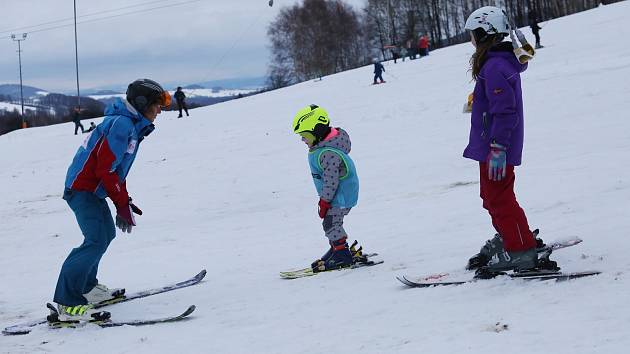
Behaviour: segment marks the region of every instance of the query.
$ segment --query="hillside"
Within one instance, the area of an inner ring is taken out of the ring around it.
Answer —
[[[630,47],[618,43],[629,36],[630,2],[626,1],[551,21],[541,31],[543,46],[523,76],[526,134],[523,165],[517,169],[516,193],[532,227],[539,227],[546,241],[580,235],[583,244],[556,253],[553,257],[567,271],[598,269],[602,275],[568,282],[523,282],[498,279],[455,287],[408,290],[394,279],[399,274],[419,275],[458,270],[494,232],[480,201],[477,163],[460,157],[468,139],[469,116],[460,111],[473,86],[466,68],[473,48],[469,43],[435,51],[427,58],[395,64],[386,62],[385,85],[371,86],[372,66],[365,67],[286,88],[195,110],[189,119],[176,119],[177,112],[166,112],[157,118],[157,129],[143,142],[126,186],[143,213],[131,235],[118,234],[101,262],[99,281],[112,287],[123,286],[131,291],[183,279],[206,267],[209,275],[201,285],[111,307],[118,319],[153,317],[179,312],[194,303],[198,308],[188,322],[132,328],[57,330],[38,328],[27,336],[0,338],[2,353],[60,352],[65,353],[401,353],[622,354],[629,346],[630,244],[627,240],[630,227],[630,179],[627,101],[630,93]],[[66,124],[22,130],[0,136],[0,221],[0,328],[45,315],[45,302],[51,300],[59,269],[69,250],[83,240],[73,215],[61,197],[66,169],[83,137],[72,135],[73,125]],[[370,252],[378,252],[385,263],[375,267],[323,274],[313,278],[285,281],[278,277],[278,271],[306,266],[326,251],[304,144],[290,130],[293,113],[311,102],[327,108],[334,125],[347,129],[353,141],[352,154],[362,183],[359,204],[346,218],[345,229]]]

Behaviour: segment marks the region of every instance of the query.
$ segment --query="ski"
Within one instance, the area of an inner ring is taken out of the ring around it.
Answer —
[[[164,286],[126,294],[125,295],[108,300],[95,305],[94,308],[101,308],[112,305],[137,299],[155,295],[170,291],[187,287],[198,284],[203,280],[207,273],[208,272],[204,269],[196,275],[186,280],[176,283]],[[35,320],[28,322],[7,327],[1,332],[5,335],[19,335],[28,334],[33,327],[47,323],[47,319],[43,319]]]
[[[152,319],[145,319],[125,321],[113,321],[110,319],[89,321],[85,322],[73,321],[56,321],[52,318],[57,318],[58,314],[53,304],[47,304],[47,306],[51,311],[48,322],[50,328],[56,329],[63,328],[77,328],[92,324],[104,328],[124,326],[126,325],[133,326],[137,326],[152,325],[160,323],[176,322],[186,318],[195,311],[196,307],[195,305],[191,305],[182,313],[178,315]]]
[[[307,272],[312,269],[309,267],[305,268],[297,269],[294,270],[282,271],[280,273],[281,277],[284,275],[290,276],[294,274],[301,274]],[[372,253],[368,254],[364,254],[363,256],[369,259],[371,257],[377,256],[379,254],[377,253]]]
[[[550,250],[553,251],[565,248],[574,246],[584,241],[578,237],[570,237],[570,238],[559,240],[557,240],[551,243],[547,244],[543,247],[537,249],[538,254],[546,252]]]
[[[546,280],[564,281],[601,274],[601,271],[593,271],[571,272],[567,273],[546,271],[529,271],[531,272],[515,273],[511,273],[495,277],[490,279],[500,279],[506,277],[512,279],[535,280],[541,281]],[[407,286],[415,288],[423,288],[441,286],[459,285],[473,283],[480,281],[489,280],[474,278],[466,280],[456,281],[443,281],[439,279],[422,279],[418,281],[411,280],[405,276],[397,276],[396,279]]]
[[[280,272],[280,277],[284,279],[295,279],[307,277],[314,276],[318,274],[346,270],[359,268],[372,266],[384,263],[384,260],[373,261],[369,260],[366,262],[356,263],[348,267],[347,267],[319,272],[313,272],[312,268],[309,267],[307,268],[291,271]]]
[[[440,283],[437,285],[458,285],[472,281],[473,280],[455,281],[447,281],[446,278],[459,277],[463,274],[468,274],[473,272],[461,270],[462,271],[437,273],[422,277],[416,278],[416,281],[411,281],[409,277],[401,276],[396,278],[403,283],[412,287],[419,287],[415,284],[429,284]],[[579,244],[584,241],[578,237],[574,236],[563,239],[556,240],[537,248],[537,252],[541,258],[542,257],[548,256],[554,251],[574,246]],[[536,229],[532,232],[535,238],[539,235],[539,229]],[[412,284],[406,284],[408,283],[414,283]]]
[[[110,322],[108,321],[98,324],[101,327],[106,328],[111,327],[115,327],[127,325],[132,326],[138,326],[151,325],[161,323],[176,322],[187,318],[191,314],[195,311],[196,307],[195,305],[191,305],[182,313],[176,316],[165,317],[161,318],[153,319],[135,320],[131,321],[124,321],[118,322],[114,321]]]

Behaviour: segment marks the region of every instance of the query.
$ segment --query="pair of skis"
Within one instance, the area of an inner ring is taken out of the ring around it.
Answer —
[[[368,258],[372,257],[377,256],[377,253],[372,253],[362,255],[369,260],[365,262],[359,262],[355,263],[348,267],[333,270],[329,270],[322,272],[314,272],[311,267],[294,270],[284,271],[280,272],[280,277],[284,279],[295,279],[307,277],[314,276],[321,273],[344,270],[353,269],[364,267],[372,266],[384,263],[383,259],[375,261]]]
[[[363,247],[356,248],[359,242],[355,240],[348,248],[353,256],[354,262],[352,265],[343,268],[327,270],[318,272],[314,272],[311,267],[294,270],[284,271],[280,271],[280,277],[284,279],[295,279],[314,276],[320,273],[353,269],[382,264],[384,260],[373,260],[369,258],[379,255],[377,253],[363,254]]]
[[[506,277],[510,279],[535,280],[547,280],[564,281],[601,274],[600,271],[565,272],[545,270],[531,270],[533,271],[511,272],[503,274],[497,277]],[[452,274],[446,273],[440,273],[422,277],[410,277],[405,275],[397,276],[396,279],[407,286],[415,288],[423,288],[440,286],[459,285],[471,283],[484,280],[479,278],[469,277],[463,280],[452,280]],[[537,250],[538,254],[548,257],[553,251],[573,246],[583,242],[580,238],[575,237],[569,239],[553,242]]]
[[[74,322],[48,321],[48,318],[41,319],[14,325],[5,328],[2,332],[5,335],[22,335],[30,333],[35,327],[48,323],[54,328],[83,326],[87,323],[92,323],[102,327],[114,327],[128,325],[136,326],[149,325],[160,323],[173,322],[182,320],[188,317],[195,309],[195,305],[191,305],[185,311],[180,314],[161,318],[126,321],[114,321],[108,320],[85,322],[80,323]],[[116,304],[163,293],[195,285],[201,282],[207,274],[206,270],[202,270],[201,272],[186,280],[168,285],[127,294],[96,304],[93,308],[102,308]],[[57,311],[55,307],[51,304],[46,304],[49,310],[53,319]]]

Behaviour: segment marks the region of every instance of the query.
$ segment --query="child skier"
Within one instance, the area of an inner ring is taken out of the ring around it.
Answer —
[[[351,149],[351,143],[348,133],[340,128],[331,128],[327,112],[322,108],[315,105],[310,105],[300,110],[295,116],[293,122],[293,131],[302,137],[302,141],[306,143],[309,148],[308,161],[315,186],[319,196],[318,209],[318,216],[323,219],[323,228],[330,245],[329,249],[321,258],[313,262],[311,266],[314,272],[318,272],[347,267],[358,261],[365,261],[361,255],[347,245],[347,234],[343,227],[343,219],[358,202],[359,182],[354,162],[348,155]]]
[[[374,77],[373,84],[378,84],[377,79],[380,80],[380,84],[385,82],[382,77],[382,74],[385,69],[383,65],[375,58],[374,61]]]
[[[122,293],[97,282],[97,273],[100,260],[116,234],[115,226],[129,233],[136,224],[132,213],[141,215],[142,211],[132,203],[127,190],[125,180],[137,153],[139,145],[155,128],[153,123],[162,108],[170,105],[170,94],[156,82],[148,79],[139,79],[128,85],[126,100],[119,98],[106,108],[104,121],[96,127],[76,153],[67,173],[63,198],[73,211],[84,237],[83,243],[71,251],[62,265],[54,295],[54,302],[58,304],[59,319],[63,321],[90,320],[92,314],[97,314],[93,308],[94,304],[113,298]],[[106,200],[108,196],[116,207],[115,224]]]
[[[539,265],[536,249],[537,244],[534,236],[530,230],[526,216],[516,200],[514,192],[514,167],[520,165],[523,145],[524,129],[523,105],[520,78],[520,73],[526,70],[528,64],[520,64],[514,53],[512,43],[502,41],[511,31],[505,12],[499,8],[488,6],[474,11],[467,20],[465,28],[470,31],[472,43],[476,49],[470,61],[473,78],[476,82],[473,102],[469,143],[464,152],[464,157],[479,161],[480,175],[480,195],[483,201],[483,207],[488,210],[497,234],[483,246],[480,252],[469,260],[467,269],[477,269],[477,276],[482,277],[492,276],[502,271],[511,270],[527,270],[535,268]]]

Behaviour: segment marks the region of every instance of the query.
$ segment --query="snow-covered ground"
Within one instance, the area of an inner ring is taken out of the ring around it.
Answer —
[[[469,43],[432,52],[426,59],[386,64],[386,85],[371,86],[372,67],[366,67],[264,94],[199,109],[189,119],[176,119],[176,111],[160,115],[156,130],[143,144],[127,183],[134,200],[144,211],[131,235],[119,234],[101,263],[99,280],[111,286],[125,286],[130,291],[179,280],[207,267],[209,274],[201,285],[109,308],[117,319],[131,319],[173,314],[192,304],[199,306],[189,321],[148,327],[65,330],[38,328],[26,336],[0,337],[0,351],[4,353],[455,353],[627,353],[630,342],[630,241],[629,119],[627,106],[630,93],[630,48],[622,42],[629,37],[630,2],[622,2],[550,22],[541,32],[544,46],[523,76],[526,123],[524,163],[517,171],[517,194],[532,226],[541,228],[544,239],[551,240],[577,235],[585,239],[581,245],[557,252],[554,257],[566,271],[599,269],[603,275],[561,283],[494,280],[454,287],[408,290],[394,279],[399,274],[419,275],[459,269],[494,232],[478,196],[477,164],[460,156],[467,141],[470,117],[460,112],[471,87],[467,65],[472,49]],[[0,280],[0,328],[45,315],[44,303],[51,300],[60,266],[70,249],[83,240],[71,211],[60,197],[67,166],[83,137],[72,135],[72,124],[18,131],[0,136]],[[350,237],[359,239],[367,251],[378,252],[386,262],[379,266],[286,281],[279,278],[278,271],[304,266],[323,254],[327,246],[316,211],[316,197],[307,166],[305,145],[289,129],[294,112],[312,102],[327,108],[335,125],[348,129],[353,141],[352,153],[361,179],[360,203],[345,220]]]
[[[0,102],[0,110],[12,111],[16,110],[21,111],[21,105],[17,104],[14,104],[6,102]],[[25,104],[24,109],[25,111],[29,110],[33,111],[37,109],[36,108],[31,106],[26,106]]]

